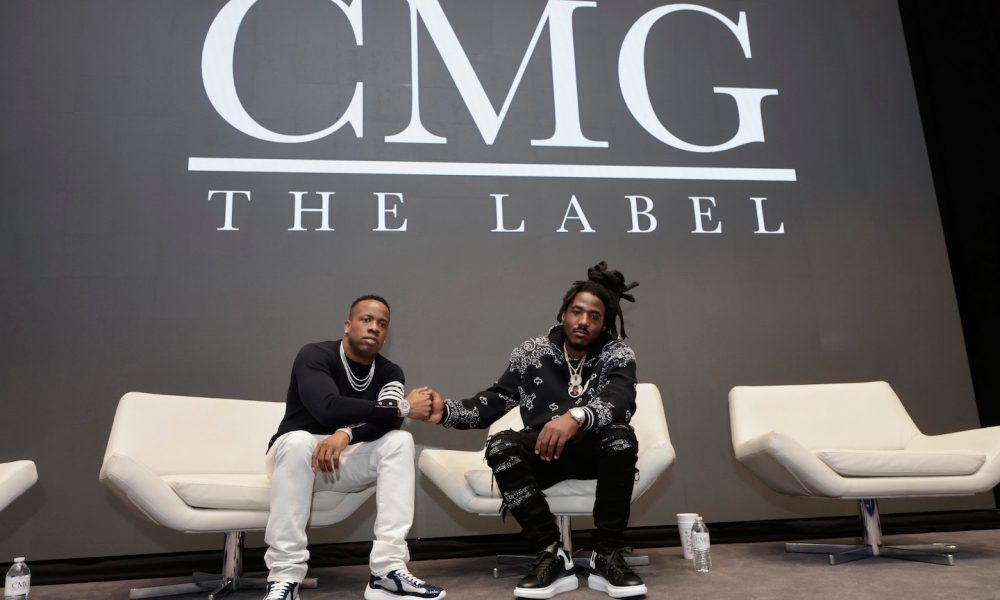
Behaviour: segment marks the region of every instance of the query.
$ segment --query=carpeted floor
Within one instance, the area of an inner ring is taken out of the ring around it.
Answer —
[[[642,550],[651,557],[651,565],[637,569],[649,587],[648,599],[720,600],[809,599],[892,600],[896,599],[973,600],[1000,600],[1000,529],[887,537],[886,543],[955,542],[961,547],[953,567],[881,558],[864,560],[830,567],[822,555],[786,554],[781,543],[730,544],[712,546],[713,572],[706,574],[695,573],[690,562],[681,559],[679,547]],[[447,589],[450,600],[481,600],[512,597],[516,573],[495,580],[492,574],[494,563],[490,557],[413,562],[410,569],[418,576]],[[184,582],[183,578],[164,580],[143,580],[32,587],[31,600],[100,600],[128,598],[128,588]],[[361,598],[369,574],[365,566],[316,569],[309,574],[320,578],[320,588],[301,592],[301,600]],[[586,588],[586,577],[580,576],[581,589],[557,596],[561,599],[597,600],[608,596]],[[262,599],[262,591],[247,590],[228,596],[234,600]],[[188,600],[207,596],[192,594],[173,598]]]

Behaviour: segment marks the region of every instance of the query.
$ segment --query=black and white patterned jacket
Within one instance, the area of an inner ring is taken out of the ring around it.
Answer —
[[[635,411],[636,362],[633,350],[622,339],[613,339],[604,332],[590,347],[581,373],[586,388],[582,396],[574,399],[568,394],[569,373],[563,351],[564,333],[560,324],[553,327],[547,335],[527,340],[512,351],[507,369],[492,386],[465,400],[445,399],[445,414],[441,424],[458,429],[485,428],[518,405],[526,428],[538,431],[549,421],[578,406],[583,408],[588,415],[581,429],[600,430],[613,423],[628,423]]]

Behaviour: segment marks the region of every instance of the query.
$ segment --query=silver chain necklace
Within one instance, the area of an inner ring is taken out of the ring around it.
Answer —
[[[375,367],[375,361],[373,360],[366,378],[360,378],[355,376],[348,363],[344,348],[344,342],[342,339],[339,349],[340,357],[345,371],[346,371],[350,385],[356,391],[361,392],[366,390],[373,379]]]
[[[564,349],[564,356],[570,376],[568,388],[568,394],[573,398],[578,398],[582,395],[589,385],[583,385],[582,376],[582,370],[587,357],[586,354],[581,358],[576,368],[573,368],[564,342],[563,351]]]

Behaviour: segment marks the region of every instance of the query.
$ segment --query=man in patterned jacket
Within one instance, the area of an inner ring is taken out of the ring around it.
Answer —
[[[602,262],[588,270],[588,280],[575,282],[566,294],[558,313],[558,323],[544,336],[529,339],[513,350],[508,368],[494,385],[466,400],[444,400],[434,391],[435,408],[428,420],[458,429],[485,428],[518,405],[526,428],[520,431],[505,430],[489,438],[486,455],[507,509],[513,515],[538,553],[527,575],[517,584],[513,595],[524,598],[547,598],[579,587],[572,559],[561,546],[559,530],[541,490],[565,479],[597,479],[593,516],[596,529],[596,547],[592,556],[588,586],[617,598],[646,594],[642,580],[632,572],[622,555],[637,458],[637,441],[629,422],[635,411],[636,364],[633,351],[626,343],[620,300],[635,301],[627,292],[638,284],[626,284],[623,275]],[[619,338],[616,320],[622,325]]]

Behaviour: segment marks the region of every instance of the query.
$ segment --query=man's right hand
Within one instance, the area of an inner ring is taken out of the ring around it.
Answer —
[[[430,423],[438,424],[442,422],[444,415],[444,401],[442,396],[435,390],[431,389],[432,399],[432,409],[428,419],[426,420]]]
[[[417,420],[425,421],[430,417],[432,409],[432,397],[430,388],[423,386],[411,390],[406,399],[409,403],[409,418]]]
[[[339,470],[341,453],[350,444],[350,439],[346,433],[338,431],[321,441],[315,448],[312,457],[311,466],[314,471],[318,470],[329,473]]]

